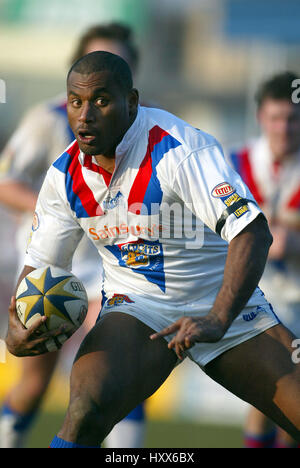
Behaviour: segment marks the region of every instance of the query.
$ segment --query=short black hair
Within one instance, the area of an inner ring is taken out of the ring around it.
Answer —
[[[106,39],[119,42],[125,49],[129,65],[134,73],[138,67],[139,59],[139,52],[134,42],[133,35],[133,31],[127,24],[116,22],[105,24],[97,24],[89,28],[80,38],[76,48],[72,57],[71,63],[73,63],[83,56],[88,45],[91,41],[99,39]]]
[[[95,51],[97,52],[92,52],[78,59],[71,67],[67,76],[67,82],[72,71],[86,75],[97,72],[108,71],[112,73],[114,79],[117,83],[122,91],[126,94],[131,90],[133,86],[132,74],[127,62],[117,55],[104,51]]]
[[[269,78],[261,84],[256,93],[255,98],[258,108],[260,108],[264,101],[268,98],[279,100],[284,99],[291,100],[292,90],[292,82],[299,77],[293,72],[289,71],[285,71],[275,75]]]

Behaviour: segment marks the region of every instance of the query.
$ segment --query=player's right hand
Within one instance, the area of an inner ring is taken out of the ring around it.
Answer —
[[[47,332],[41,332],[40,328],[47,319],[46,317],[42,317],[35,322],[32,326],[26,329],[19,319],[16,310],[16,299],[13,295],[9,308],[9,325],[6,340],[6,345],[9,352],[15,356],[20,357],[31,356],[35,356],[47,353],[46,342],[49,339],[63,334],[67,334],[66,325],[64,325],[57,329]]]
[[[182,317],[174,323],[160,331],[150,336],[151,340],[175,334],[168,344],[168,348],[174,350],[180,360],[183,360],[185,351],[191,348],[198,342],[214,343],[222,339],[227,329],[225,325],[216,315],[211,313],[203,317]]]

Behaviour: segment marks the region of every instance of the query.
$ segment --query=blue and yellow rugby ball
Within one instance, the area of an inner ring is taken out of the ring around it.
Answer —
[[[47,321],[43,324],[42,331],[51,330],[55,329],[64,324],[69,325],[68,329],[75,332],[82,324],[86,316],[88,308],[88,300],[86,291],[81,281],[71,273],[57,267],[52,266],[48,266],[37,269],[30,273],[21,281],[16,294],[16,307],[18,316],[23,325],[27,328],[33,324],[36,320],[42,316],[47,316]],[[59,335],[58,337],[49,339],[46,344],[48,351],[54,351],[60,348],[63,343],[68,339],[67,335]]]

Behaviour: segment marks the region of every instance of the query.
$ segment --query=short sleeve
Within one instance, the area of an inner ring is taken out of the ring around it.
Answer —
[[[57,179],[63,176],[52,166],[49,170],[45,179],[39,195],[33,220],[32,231],[25,258],[25,265],[31,266],[35,268],[41,267],[49,264],[57,266],[70,271],[72,266],[72,260],[74,252],[83,235],[83,230],[77,221],[73,216],[64,194],[60,188],[63,182]]]
[[[261,212],[248,188],[244,183],[241,178],[228,164],[225,160],[221,146],[216,143],[192,153],[181,162],[176,171],[173,185],[173,189],[194,214],[198,218],[213,231],[220,234],[225,241],[229,242],[251,222],[258,216]],[[238,208],[235,210],[226,216],[226,210],[232,206]],[[222,228],[217,230],[218,222],[225,218],[225,222],[221,224]]]

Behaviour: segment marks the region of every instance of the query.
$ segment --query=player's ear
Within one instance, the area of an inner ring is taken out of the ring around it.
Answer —
[[[139,103],[139,94],[137,89],[133,88],[129,91],[128,96],[128,102],[129,112],[130,116],[134,116],[136,114],[138,105]]]

